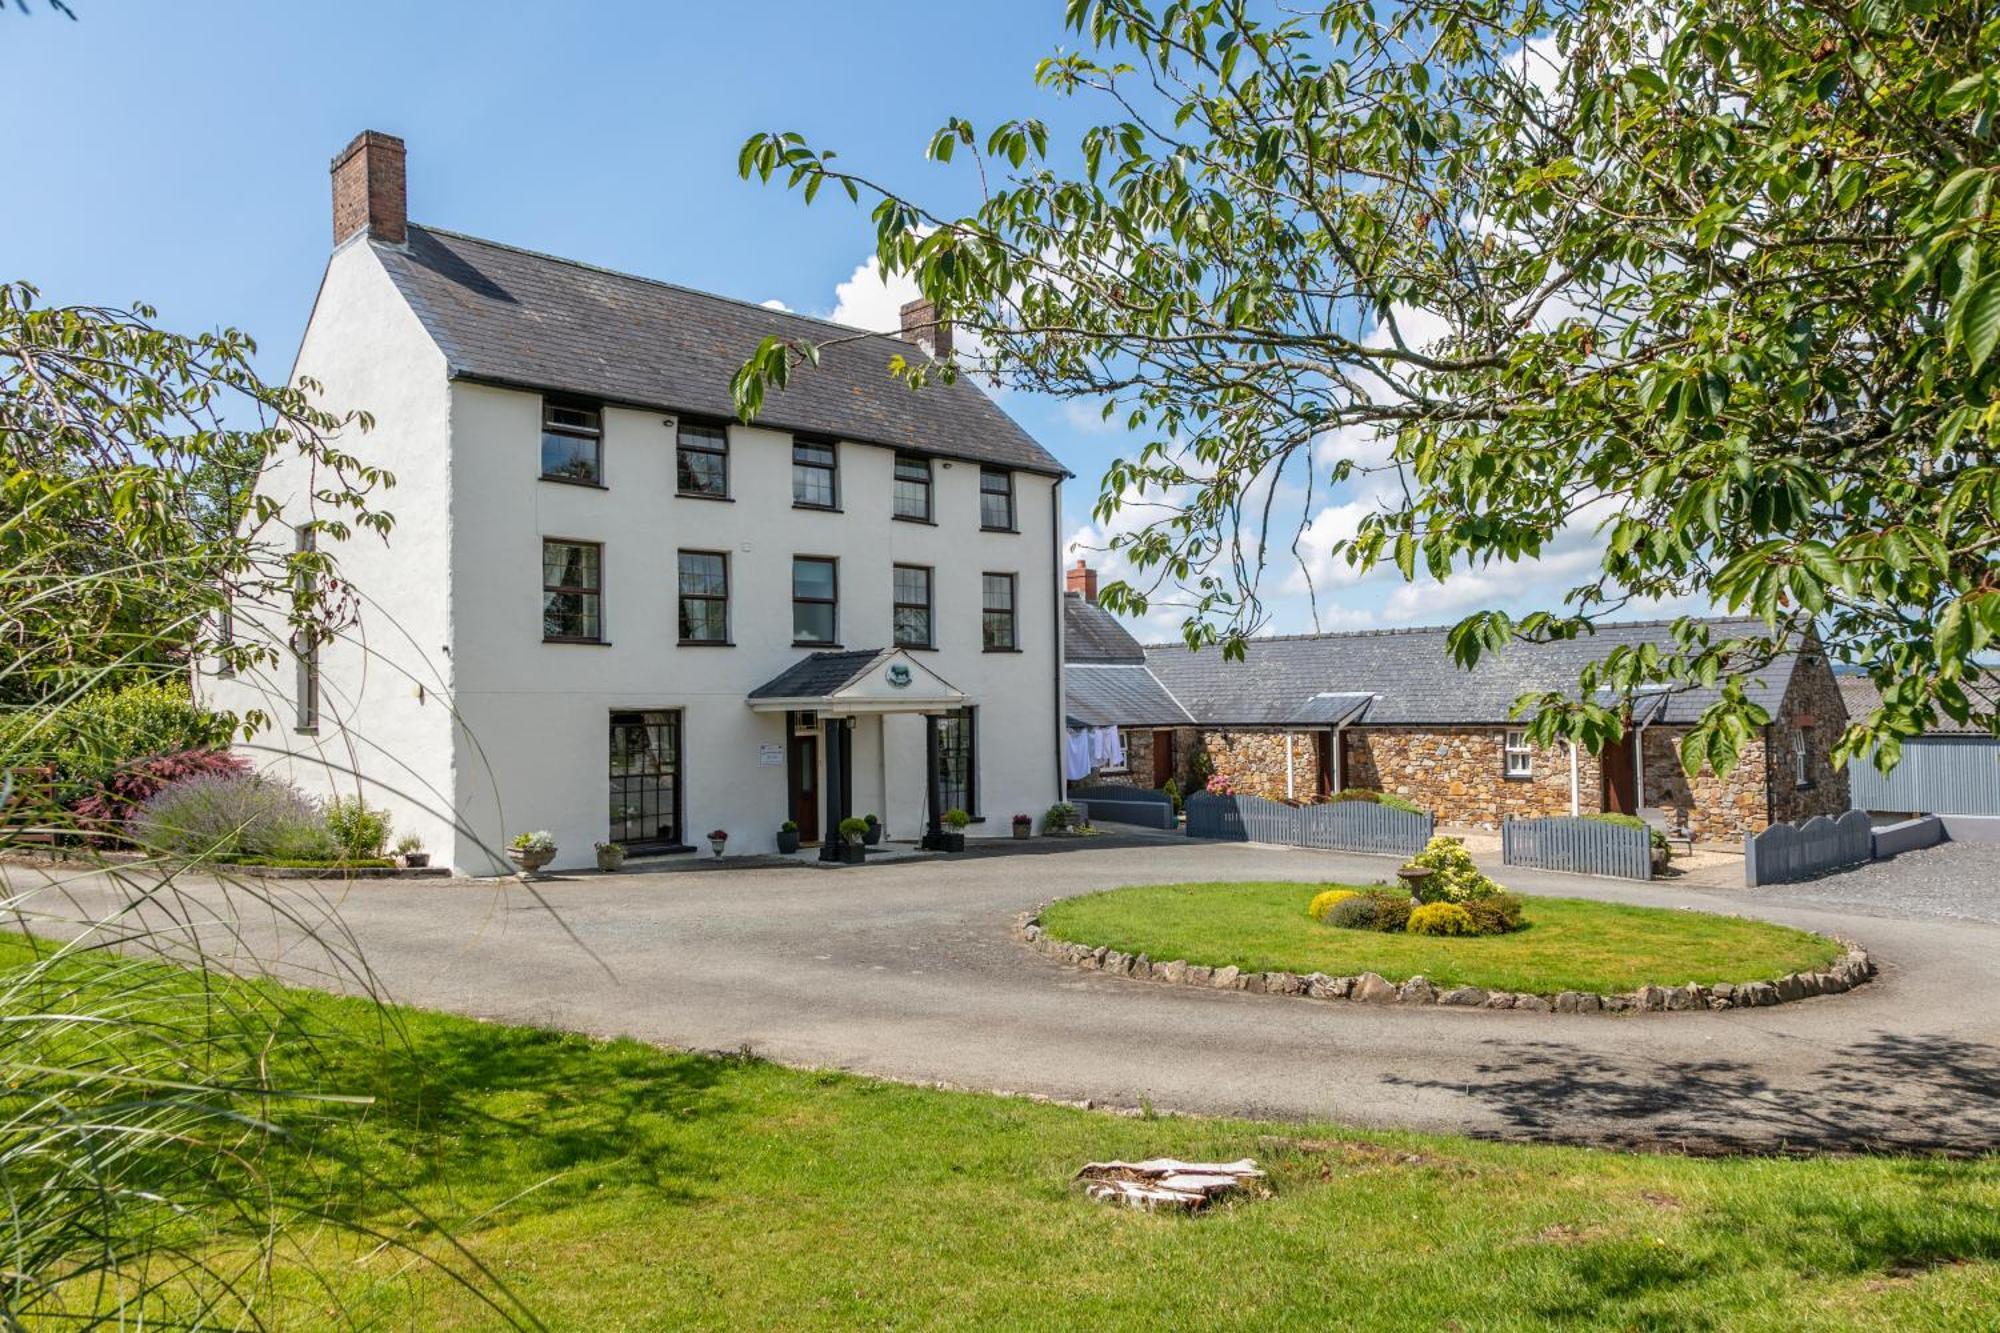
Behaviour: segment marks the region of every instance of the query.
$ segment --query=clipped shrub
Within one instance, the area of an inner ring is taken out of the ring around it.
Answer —
[[[1672,856],[1671,846],[1664,832],[1654,827],[1645,820],[1637,816],[1608,812],[1585,813],[1584,818],[1625,827],[1643,828],[1648,832],[1650,849],[1657,856],[1664,860],[1670,860]]]
[[[325,826],[343,856],[356,859],[381,857],[393,828],[392,818],[387,811],[369,808],[360,795],[350,797],[337,797],[326,807]]]
[[[1307,909],[1309,916],[1316,920],[1325,920],[1327,912],[1337,903],[1358,896],[1360,891],[1347,888],[1336,888],[1321,892],[1312,899]]]
[[[1052,805],[1048,808],[1043,817],[1044,833],[1060,833],[1072,831],[1078,827],[1080,822],[1079,813],[1074,805],[1066,802]]]
[[[1397,891],[1383,890],[1368,895],[1375,906],[1375,929],[1391,933],[1401,932],[1406,928],[1413,906],[1407,894]]]
[[[286,783],[258,775],[205,774],[174,783],[154,795],[128,821],[128,835],[148,849],[194,857],[225,858],[276,856],[298,859],[321,859],[339,852],[318,803]]]
[[[214,750],[227,744],[232,730],[231,719],[195,704],[184,682],[169,682],[96,690],[52,707],[26,709],[0,714],[0,767],[45,770],[55,800],[66,808],[92,795],[115,774],[142,759],[197,750]]]
[[[1418,890],[1424,901],[1460,903],[1492,896],[1503,891],[1499,885],[1479,870],[1462,841],[1456,838],[1440,835],[1432,838],[1423,851],[1413,858],[1409,864],[1429,868],[1434,872]]]
[[[1342,899],[1331,906],[1322,919],[1329,926],[1345,929],[1372,930],[1376,928],[1378,903],[1374,894],[1356,894]]]
[[[1523,904],[1520,898],[1510,893],[1501,892],[1488,897],[1469,900],[1461,905],[1471,917],[1479,935],[1491,935],[1509,933],[1520,929],[1523,924]]]
[[[247,761],[222,749],[190,749],[138,760],[108,776],[96,790],[76,803],[73,811],[81,827],[110,831],[119,829],[138,808],[169,785],[193,777],[207,775],[241,775],[250,771]]]
[[[1405,928],[1408,933],[1431,936],[1469,936],[1478,933],[1474,919],[1464,906],[1450,902],[1429,902],[1416,907],[1409,913]]]
[[[1331,801],[1340,802],[1357,801],[1380,805],[1389,808],[1420,814],[1427,813],[1420,806],[1396,794],[1365,788],[1345,788],[1329,797]]]

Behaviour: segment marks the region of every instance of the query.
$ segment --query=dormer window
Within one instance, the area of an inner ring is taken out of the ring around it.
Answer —
[[[541,454],[541,477],[547,480],[602,486],[602,441],[601,414],[597,408],[544,401]]]

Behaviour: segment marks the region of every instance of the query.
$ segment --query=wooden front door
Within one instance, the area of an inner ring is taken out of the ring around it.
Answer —
[[[1174,777],[1173,748],[1174,732],[1170,729],[1157,729],[1152,732],[1152,762],[1151,787],[1156,790],[1163,789],[1168,781]]]
[[[1629,733],[1616,742],[1607,742],[1600,754],[1602,773],[1602,809],[1606,812],[1629,815],[1636,815],[1636,779],[1632,741]]]
[[[814,843],[820,840],[818,796],[818,739],[815,734],[793,734],[788,741],[789,818],[798,825],[801,842]]]
[[[1335,790],[1334,757],[1334,744],[1338,733],[1322,732],[1313,733],[1314,740],[1316,779],[1316,795],[1321,798],[1331,796]]]

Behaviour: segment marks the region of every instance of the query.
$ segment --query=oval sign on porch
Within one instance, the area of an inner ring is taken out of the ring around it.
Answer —
[[[906,687],[912,682],[912,674],[908,665],[901,663],[893,663],[887,667],[886,676],[887,681],[891,686],[900,687]]]

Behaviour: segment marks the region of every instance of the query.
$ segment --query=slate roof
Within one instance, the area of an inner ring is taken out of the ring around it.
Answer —
[[[844,326],[454,233],[412,224],[404,247],[372,243],[387,272],[443,353],[454,378],[587,396],[610,402],[715,419],[734,419],[730,378],[767,335],[817,341],[860,332]],[[1064,468],[967,377],[914,391],[890,375],[891,357],[922,357],[915,345],[887,335],[871,334],[824,348],[820,363],[796,371],[788,388],[770,393],[758,424],[1059,476]]]
[[[1880,693],[1872,680],[1864,675],[1839,675],[1837,681],[1849,719],[1861,721],[1881,705]],[[1930,726],[1926,730],[1926,735],[1952,735],[1991,736],[1991,732],[1975,722],[1958,723],[1941,712],[1934,712]],[[1978,680],[1967,680],[1968,693],[1977,695],[2000,688],[2000,683],[1990,675]]]
[[[1145,648],[1116,618],[1095,603],[1086,600],[1079,594],[1065,592],[1063,602],[1064,624],[1064,659],[1066,663],[1119,663],[1143,665],[1147,661]]]
[[[1185,726],[1195,720],[1143,664],[1091,664],[1067,663],[1064,669],[1065,709],[1071,726]]]
[[[865,649],[814,652],[792,665],[775,677],[750,691],[747,699],[771,698],[780,699],[821,697],[831,695],[863,674],[877,661],[893,651],[884,649]]]
[[[1250,639],[1242,662],[1226,662],[1219,648],[1190,651],[1184,644],[1148,645],[1144,651],[1150,671],[1199,722],[1210,725],[1331,725],[1330,712],[1339,705],[1323,696],[1363,694],[1371,697],[1350,720],[1361,725],[1428,725],[1505,724],[1513,701],[1523,693],[1574,689],[1579,668],[1621,644],[1671,643],[1668,621],[1603,624],[1595,635],[1563,643],[1509,646],[1468,673],[1450,660],[1444,627]],[[1746,683],[1745,695],[1776,715],[1793,670],[1794,656],[1787,655]],[[1717,697],[1712,689],[1656,697],[1648,704],[1655,722],[1690,723]],[[1752,632],[1760,622],[1715,620],[1715,633]]]

